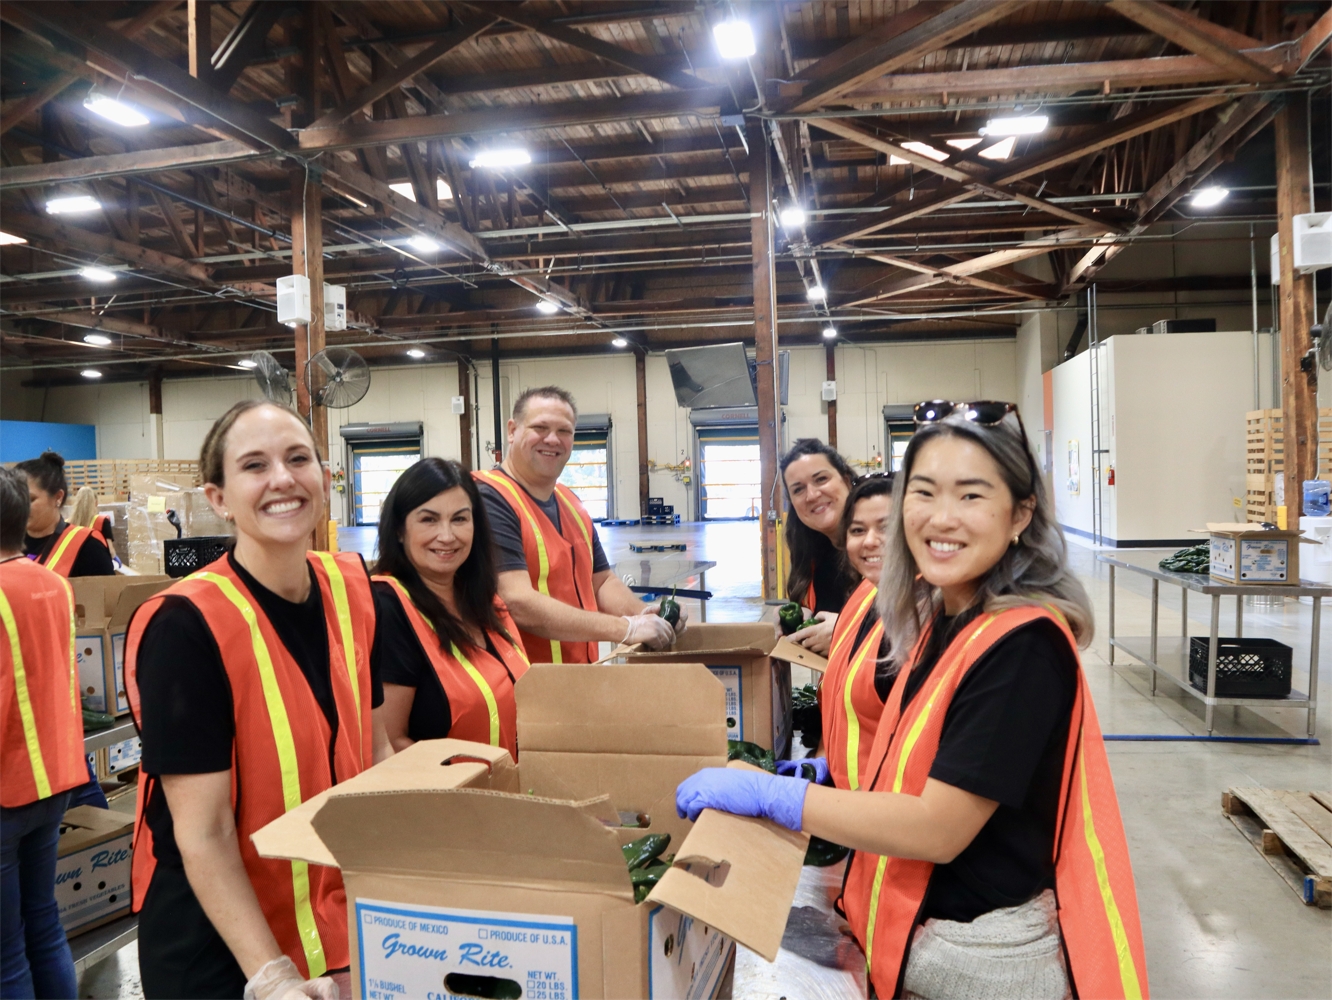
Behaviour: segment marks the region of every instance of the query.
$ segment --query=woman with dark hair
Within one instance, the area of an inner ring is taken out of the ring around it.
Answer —
[[[91,528],[65,522],[60,512],[68,494],[68,483],[64,469],[65,461],[61,455],[53,451],[45,451],[40,457],[19,462],[14,468],[27,476],[31,505],[25,540],[25,554],[63,577],[114,575],[115,569],[110,552],[101,535]]]
[[[838,536],[846,562],[861,580],[836,621],[827,665],[818,691],[822,722],[820,752],[813,760],[778,762],[778,774],[798,774],[801,764],[813,764],[820,783],[830,776],[836,788],[859,789],[885,700],[892,685],[893,673],[878,667],[883,648],[883,627],[875,606],[878,581],[882,573],[887,522],[892,506],[893,473],[889,472],[862,477],[853,486],[845,506]]]
[[[145,997],[254,997],[258,1000],[338,997],[339,989],[331,977],[350,967],[346,891],[337,868],[260,857],[250,836],[274,819],[392,754],[379,715],[378,632],[370,576],[359,554],[309,551],[309,537],[326,518],[330,481],[309,426],[292,411],[261,399],[238,402],[216,421],[204,439],[200,460],[204,493],[216,514],[236,526],[234,548],[141,605],[129,622],[125,655],[126,690],[142,744],[133,863],[133,908],[139,912],[139,963]]]
[[[917,429],[898,473],[878,605],[898,676],[884,708],[860,792],[828,788],[797,778],[721,769],[705,769],[680,785],[676,807],[693,818],[705,807],[768,818],[854,849],[841,899],[849,925],[866,953],[869,979],[877,996],[1147,997],[1148,985],[1133,875],[1107,757],[1078,651],[1092,639],[1093,614],[1088,597],[1067,564],[1065,544],[1013,403],[932,401],[916,406]]]
[[[779,463],[790,512],[783,529],[790,560],[787,594],[823,623],[795,633],[794,640],[822,656],[828,653],[835,621],[857,579],[845,564],[838,550],[840,525],[848,493],[855,478],[844,458],[834,449],[815,438],[799,438]]]
[[[405,471],[390,490],[380,511],[378,552],[373,585],[383,640],[384,724],[395,751],[420,740],[450,737],[505,747],[517,759],[515,683],[529,665],[515,626],[498,594],[495,560],[487,514],[473,477],[455,461],[426,457]]]

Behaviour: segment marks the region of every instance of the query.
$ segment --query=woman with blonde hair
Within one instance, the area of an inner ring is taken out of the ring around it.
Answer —
[[[1131,865],[1105,749],[1078,651],[1091,640],[1093,616],[1088,597],[1068,566],[1064,541],[1013,403],[932,401],[916,405],[917,427],[897,475],[879,607],[898,674],[879,723],[861,791],[826,788],[798,778],[707,768],[680,784],[676,808],[693,818],[706,806],[769,819],[853,848],[842,899],[850,929],[866,953],[869,979],[879,997],[1018,996],[1036,998],[1147,996],[1146,968]]]

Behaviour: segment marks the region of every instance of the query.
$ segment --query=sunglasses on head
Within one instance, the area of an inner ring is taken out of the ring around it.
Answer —
[[[913,420],[918,425],[939,422],[950,416],[959,416],[968,421],[985,426],[998,425],[1010,412],[1019,417],[1017,404],[1009,402],[986,400],[967,402],[958,402],[943,400],[933,400],[918,402],[913,409]]]

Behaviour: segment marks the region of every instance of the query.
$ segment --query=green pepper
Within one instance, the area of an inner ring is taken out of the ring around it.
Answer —
[[[108,714],[94,711],[86,708],[82,708],[83,726],[85,733],[111,728],[115,723],[115,718]]]
[[[678,624],[681,612],[680,606],[674,599],[673,594],[671,595],[662,597],[659,607],[659,616],[673,628]]]
[[[827,867],[840,861],[848,855],[849,849],[822,839],[816,836],[811,836],[803,863],[808,866]]]
[[[728,740],[728,760],[740,760],[760,768],[770,773],[776,773],[776,763],[773,751],[765,749],[751,742],[745,741]]]
[[[622,850],[628,868],[631,872],[647,865],[659,856],[669,846],[671,838],[668,834],[650,834],[632,841],[622,846]]]
[[[803,621],[796,629],[797,632],[804,629],[821,623],[821,620],[814,617],[811,617]]]
[[[635,904],[642,902],[657,884],[661,878],[672,866],[673,855],[653,865],[635,870],[630,872],[631,883],[633,887]]]
[[[778,611],[778,621],[783,635],[790,635],[800,628],[804,619],[803,610],[800,605],[795,602],[788,602],[780,607]]]

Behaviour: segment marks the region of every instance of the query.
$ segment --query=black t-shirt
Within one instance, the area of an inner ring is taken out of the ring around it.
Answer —
[[[107,546],[95,537],[89,537],[82,543],[71,567],[69,577],[106,576],[115,575],[115,566]],[[24,553],[40,560],[50,551],[60,536],[69,525],[61,518],[52,534],[41,538],[25,535]]]
[[[973,840],[951,863],[935,866],[921,917],[967,922],[995,909],[1019,905],[1054,884],[1053,847],[1068,730],[1077,681],[1077,658],[1060,629],[1050,620],[1039,620],[1020,627],[995,644],[964,676],[946,712],[939,746],[930,773],[937,780],[1000,804]],[[918,668],[905,679],[904,706],[923,688],[949,638],[979,613],[977,609],[950,619],[940,616]]]
[[[183,597],[166,597],[148,625],[141,642],[137,670],[140,699],[139,726],[143,744],[142,768],[147,775],[209,773],[230,770],[235,729],[230,683],[215,640],[198,610]],[[338,717],[331,683],[325,610],[311,569],[311,593],[303,603],[290,602],[262,586],[228,553],[230,564],[258,603],[280,639],[300,667],[332,729],[330,751],[338,729]],[[155,855],[160,862],[181,865],[166,799],[155,782],[149,782],[146,818],[153,835]],[[373,708],[382,704],[380,630],[378,625],[370,663]]]
[[[527,570],[527,562],[522,540],[522,531],[519,515],[494,487],[484,482],[478,482],[481,498],[485,505],[497,556],[497,571]],[[520,489],[541,509],[557,530],[561,530],[560,503],[554,492],[546,502],[534,497],[515,481],[508,477]],[[609,563],[594,525],[591,535],[593,554],[593,574],[609,569]],[[508,476],[499,466],[492,471]]]

